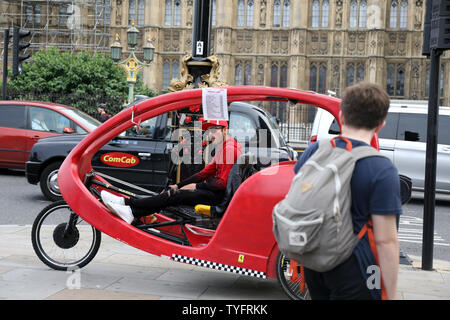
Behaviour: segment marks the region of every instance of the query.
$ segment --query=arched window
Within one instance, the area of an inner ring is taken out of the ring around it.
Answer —
[[[386,90],[388,94],[388,95],[393,96],[394,94],[395,75],[395,70],[394,66],[395,65],[389,64],[387,68],[387,83]]]
[[[244,0],[239,0],[237,10],[238,10],[237,17],[237,25],[238,27],[242,27],[244,26],[244,22],[245,10]]]
[[[352,0],[350,3],[350,20],[349,24],[350,28],[356,28],[357,24],[357,9],[358,3],[357,5],[357,0]]]
[[[216,0],[212,0],[212,19],[211,23],[213,27],[214,26],[216,25]]]
[[[128,24],[131,25],[133,21],[136,22],[136,0],[130,0],[129,3],[128,20]]]
[[[181,1],[179,0],[175,0],[174,5],[174,10],[173,25],[176,26],[180,26],[181,20]]]
[[[347,65],[346,82],[346,87],[347,87],[359,82],[364,81],[365,68],[363,63],[350,63]]]
[[[405,93],[404,91],[405,81],[406,76],[405,75],[405,68],[403,64],[396,64],[392,63],[387,65],[387,78],[386,85],[387,83],[386,90],[390,96],[403,97]]]
[[[242,67],[240,61],[235,67],[235,85],[239,86],[242,85]]]
[[[166,0],[165,3],[165,25],[168,26],[180,26],[181,22],[181,0]]]
[[[288,71],[288,63],[285,61],[273,61],[271,67],[271,74],[270,85],[273,87],[287,87]],[[279,102],[271,101],[270,104],[270,109],[269,111],[271,115],[276,117],[280,119],[284,123],[287,116],[286,111],[286,102]]]
[[[166,58],[163,63],[163,75],[162,88],[163,90],[168,88],[170,84],[171,79],[180,77],[179,76],[179,62],[177,58]]]
[[[165,3],[165,24],[166,26],[170,26],[171,25],[172,15],[172,0],[166,0]]]
[[[398,4],[396,0],[394,0],[391,2],[390,11],[390,22],[389,27],[392,28],[397,28],[397,22],[398,8]]]
[[[289,27],[290,25],[290,2],[289,0],[285,0],[284,2],[283,9],[283,19],[282,26],[285,27]]]
[[[146,23],[144,22],[145,18],[145,1],[143,0],[139,0],[138,4],[137,19],[137,24],[138,26],[142,26]]]
[[[287,77],[288,69],[287,64],[283,63],[280,69],[280,82],[279,86],[282,88],[286,88],[287,86]]]
[[[236,62],[235,71],[235,85],[251,85],[252,83],[252,79],[251,75],[252,71],[252,65],[251,61],[238,61]]]
[[[405,71],[403,66],[399,66],[397,69],[396,89],[396,96],[404,96],[404,92],[405,76]]]
[[[329,11],[330,7],[329,4],[329,0],[314,0],[312,3],[311,25],[314,29],[319,27],[323,28],[327,28],[329,24]]]
[[[252,27],[254,22],[254,0],[240,0],[238,1],[237,10],[237,26],[240,27]]]
[[[313,62],[310,66],[310,90],[313,91],[320,93],[325,93],[326,91],[326,80],[327,68],[326,63],[321,63]]]
[[[352,28],[366,28],[367,24],[367,8],[368,8],[366,0],[351,0],[349,10],[350,8],[349,16],[350,20],[349,21],[349,27]]]
[[[273,18],[273,26],[276,27],[280,27],[281,21],[281,7],[280,0],[276,0],[274,1]]]
[[[325,93],[326,91],[326,77],[327,69],[325,64],[321,64],[319,70],[319,75],[318,92],[321,93]]]
[[[310,85],[309,87],[310,91],[316,91],[317,89],[317,68],[315,64],[310,66]]]
[[[252,79],[251,75],[252,71],[252,65],[250,61],[248,61],[245,63],[244,74],[244,85],[251,85],[252,83]]]
[[[248,0],[247,5],[246,20],[246,26],[249,27],[253,26],[254,8],[254,4],[253,0]]]
[[[169,61],[165,60],[163,64],[163,81],[162,85],[163,89],[167,89],[169,87],[170,81],[170,65]]]
[[[400,20],[399,27],[402,28],[407,28],[408,14],[408,4],[407,0],[403,0],[400,5]]]
[[[362,28],[366,28],[367,12],[367,2],[366,0],[362,0],[360,3],[359,12],[359,27]]]
[[[318,28],[319,26],[320,8],[320,4],[319,0],[314,0],[312,4],[312,27],[314,28]]]
[[[326,28],[328,27],[329,13],[329,2],[328,0],[324,0],[322,4],[322,22],[321,26],[324,28]]]
[[[172,78],[178,78],[179,76],[179,63],[175,61],[172,64]]]
[[[365,73],[364,66],[362,65],[358,65],[356,73],[356,80],[357,82],[361,82],[364,81]]]
[[[346,87],[350,86],[354,84],[354,66],[352,63],[347,65],[346,83]]]
[[[137,26],[141,26],[145,24],[145,0],[130,0],[129,5],[129,9],[128,16],[129,24],[131,25],[133,21],[134,21]]]

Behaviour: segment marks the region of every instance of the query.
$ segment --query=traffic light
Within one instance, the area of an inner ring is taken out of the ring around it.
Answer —
[[[426,9],[425,13],[424,30],[424,35],[422,51],[422,55],[424,55],[428,57],[430,56],[430,36],[431,26],[432,8],[433,0],[426,0]]]
[[[17,27],[14,27],[13,32],[13,76],[20,75],[22,70],[21,66],[22,62],[29,58],[30,56],[22,51],[30,46],[30,42],[21,41],[21,39],[30,35],[30,31],[28,30]]]
[[[450,49],[450,0],[427,0],[426,12],[424,26],[424,40],[422,54],[429,56],[431,49],[435,49],[446,50]]]

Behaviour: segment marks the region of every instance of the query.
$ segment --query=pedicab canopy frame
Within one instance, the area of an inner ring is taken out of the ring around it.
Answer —
[[[293,177],[293,161],[273,165],[256,173],[243,182],[234,195],[216,230],[203,229],[192,226],[188,229],[192,236],[197,238],[197,245],[185,246],[145,232],[123,221],[110,213],[105,205],[96,198],[86,187],[83,182],[87,174],[92,170],[91,163],[92,158],[99,149],[122,132],[134,125],[131,120],[133,110],[135,123],[168,112],[202,104],[202,88],[161,95],[137,104],[134,110],[130,108],[124,110],[101,125],[82,140],[65,159],[58,174],[58,182],[63,198],[74,211],[85,221],[104,233],[138,249],[173,260],[264,278],[269,277],[276,277],[275,262],[279,250],[272,232],[272,209],[276,203],[282,200],[288,191]],[[340,107],[340,99],[324,95],[292,89],[251,86],[226,87],[228,102],[241,101],[288,101],[320,107],[332,113],[337,120]],[[378,140],[375,135],[371,145],[378,150]]]

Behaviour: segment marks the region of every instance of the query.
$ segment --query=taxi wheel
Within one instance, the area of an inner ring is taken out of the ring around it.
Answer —
[[[40,187],[42,192],[47,199],[54,202],[63,199],[61,195],[57,181],[57,174],[62,163],[63,162],[57,161],[58,162],[53,162],[46,166],[42,172],[40,178]]]
[[[276,270],[277,278],[283,290],[290,299],[295,300],[309,300],[310,298],[309,292],[304,278],[302,278],[302,274],[300,271],[300,265],[296,266],[297,270],[296,275],[293,274],[292,268],[290,268],[291,260],[287,258],[279,251],[276,262]]]

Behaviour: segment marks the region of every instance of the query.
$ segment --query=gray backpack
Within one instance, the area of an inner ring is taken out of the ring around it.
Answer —
[[[382,156],[377,150],[369,146],[361,146],[353,149],[350,141],[341,137],[347,142],[347,149],[334,147],[334,139],[330,141],[320,141],[318,149],[304,164],[294,178],[289,191],[285,198],[274,207],[272,215],[273,219],[273,231],[280,250],[287,257],[293,259],[309,269],[321,272],[329,271],[350,257],[359,239],[354,233],[351,212],[351,196],[350,183],[356,161],[369,156]]]

